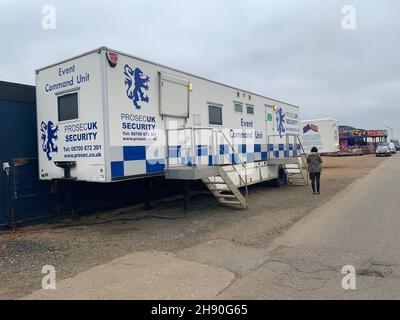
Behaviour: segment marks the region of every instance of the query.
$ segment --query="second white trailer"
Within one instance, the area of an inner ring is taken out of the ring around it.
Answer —
[[[339,151],[339,140],[338,121],[334,119],[330,118],[325,118],[323,119],[305,120],[300,122],[301,130],[302,130],[301,139],[303,147],[306,153],[310,153],[313,147],[317,147],[320,153],[325,154],[335,153]]]

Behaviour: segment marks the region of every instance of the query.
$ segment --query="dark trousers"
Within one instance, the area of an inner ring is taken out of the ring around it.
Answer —
[[[321,172],[318,172],[314,173],[310,173],[310,177],[312,189],[315,194],[315,192],[319,193],[320,191],[320,182]]]

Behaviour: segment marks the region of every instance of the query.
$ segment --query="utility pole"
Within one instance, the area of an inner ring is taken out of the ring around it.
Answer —
[[[390,133],[391,139],[394,139],[394,127],[392,127],[384,124],[382,125],[390,130]],[[389,140],[390,142],[390,139]]]

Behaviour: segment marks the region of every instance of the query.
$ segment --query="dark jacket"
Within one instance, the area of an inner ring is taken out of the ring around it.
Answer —
[[[322,159],[318,153],[312,153],[307,156],[308,171],[311,173],[315,173],[322,172],[322,167],[321,165],[323,161],[322,160]]]

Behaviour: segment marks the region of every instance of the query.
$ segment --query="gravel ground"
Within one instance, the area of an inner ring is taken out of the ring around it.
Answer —
[[[126,208],[79,218],[59,220],[57,223],[36,225],[16,233],[0,232],[0,299],[13,299],[21,297],[41,288],[42,266],[51,264],[56,268],[58,280],[73,276],[92,267],[102,264],[136,251],[154,250],[174,252],[197,245],[206,241],[218,239],[225,239],[256,248],[261,248],[283,233],[292,225],[317,207],[329,200],[338,192],[356,180],[365,175],[385,159],[371,156],[337,158],[324,157],[324,170],[322,178],[322,194],[318,197],[311,194],[309,186],[285,186],[276,190],[263,183],[249,188],[249,210],[236,210],[219,206],[210,194],[196,194],[192,200],[192,209],[186,214],[181,209],[181,200],[172,200],[155,203],[155,210],[144,211],[138,206]]]

